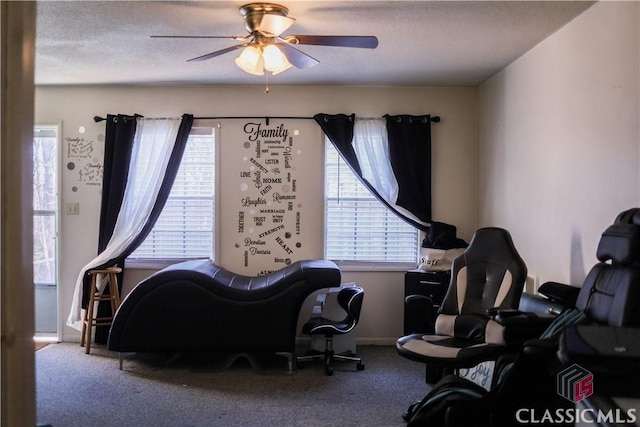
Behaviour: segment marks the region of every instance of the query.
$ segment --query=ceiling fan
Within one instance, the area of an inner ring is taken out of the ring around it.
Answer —
[[[306,35],[282,35],[296,20],[288,16],[289,9],[281,5],[270,3],[250,3],[240,7],[239,11],[245,22],[245,28],[249,34],[242,36],[193,36],[171,35],[154,35],[153,38],[217,38],[239,40],[243,43],[212,52],[204,55],[189,59],[188,62],[208,60],[233,51],[244,48],[239,57],[235,59],[236,65],[246,72],[256,75],[263,75],[266,71],[277,74],[293,66],[300,69],[304,69],[317,65],[319,61],[298,49],[293,45],[315,45],[375,49],[379,43],[375,36]]]

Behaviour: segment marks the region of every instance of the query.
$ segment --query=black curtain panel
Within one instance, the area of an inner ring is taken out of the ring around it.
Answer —
[[[106,119],[105,132],[105,140],[103,166],[103,176],[100,215],[98,237],[98,255],[105,249],[112,235],[121,206],[128,176],[136,126],[136,117],[123,114],[113,115],[109,114]],[[86,275],[83,284],[82,308],[87,309],[89,298],[89,276]],[[109,304],[99,302],[97,316],[104,317],[110,315],[111,309]],[[107,342],[101,327],[100,332],[96,331],[96,342],[102,343]],[[120,288],[123,280],[123,273],[119,273],[117,277]],[[104,293],[109,295],[109,288],[105,288]]]
[[[430,183],[431,179],[430,122],[429,116],[391,116],[386,115],[388,129],[390,117],[393,117],[393,132],[394,144],[391,140],[391,131],[388,130],[391,160],[390,159],[399,188],[399,195],[409,198],[416,187],[421,189],[426,185],[428,192],[428,204],[416,203],[423,208],[417,210],[420,214],[406,206],[411,203],[400,204],[396,201],[396,205],[401,206],[423,221],[430,222],[431,218],[431,198]],[[355,114],[348,115],[342,114],[332,115],[320,113],[314,116],[315,120],[356,175],[369,191],[382,203],[399,217],[414,227],[423,231],[428,230],[429,226],[418,222],[414,219],[407,216],[388,203],[378,192],[362,175],[357,156],[352,144],[355,118]],[[416,124],[421,124],[424,128],[423,117],[427,127],[427,139],[418,136],[420,132],[408,132],[403,129],[408,125],[411,129]],[[422,164],[424,157],[428,158],[427,167],[420,170],[413,166],[409,166],[411,172],[403,170],[403,163],[408,155],[410,163]],[[413,197],[422,199],[424,196],[421,191]],[[419,180],[419,184],[412,183],[411,179]],[[417,159],[411,159],[411,155],[419,156]],[[405,118],[398,123],[398,117]],[[411,152],[415,147],[415,153]],[[395,150],[390,147],[396,146]],[[394,156],[396,162],[394,166]],[[426,176],[421,175],[426,172]]]
[[[122,202],[128,176],[136,125],[135,116],[120,115],[107,115],[105,134],[105,140],[101,205],[99,229],[98,253],[102,252],[111,238]]]
[[[355,151],[352,144],[355,119],[355,114],[348,115],[344,114],[331,115],[322,113],[314,115],[314,118],[325,134],[330,140],[338,152],[351,168],[358,177],[362,180],[362,174]]]
[[[120,114],[116,115],[107,115],[105,130],[102,191],[98,239],[98,253],[102,252],[111,238],[122,201],[127,180],[136,126],[136,116]],[[82,308],[87,309],[89,298],[89,277],[86,275],[83,286]],[[118,282],[122,283],[122,273],[118,277]],[[104,292],[108,294],[108,289]]]
[[[422,221],[428,223],[432,221],[431,210],[432,205],[431,184],[431,119],[429,115],[422,116],[400,115],[385,115],[389,142],[391,164],[398,183],[399,192],[396,204],[406,209]],[[429,228],[420,227],[425,230]]]
[[[140,232],[128,247],[125,248],[122,253],[100,266],[95,268],[104,268],[115,265],[124,267],[125,260],[146,238],[154,226],[166,203],[178,171],[193,123],[193,115],[186,114],[182,116],[182,120],[176,137],[176,141],[167,166],[167,170],[159,191],[158,197],[147,221]],[[96,327],[95,342],[102,344],[107,342],[108,334],[109,330],[108,326]],[[111,308],[109,302],[100,302],[98,305],[98,317],[107,317],[111,315]],[[84,278],[85,284],[83,294],[83,303],[84,305],[85,294],[88,302],[88,282],[89,276],[86,272]],[[118,286],[121,290],[122,285],[122,281],[119,277]]]
[[[98,241],[98,255],[105,249],[113,233],[118,214],[120,210],[127,181],[136,126],[136,116],[119,114],[117,115],[107,115],[105,130],[105,142],[103,166],[103,176]],[[89,277],[86,275],[83,286],[82,308],[87,309],[89,298]],[[99,303],[97,316],[106,318],[111,312],[110,305],[106,303]],[[102,343],[107,341],[102,331],[99,336],[95,335],[98,342]],[[123,280],[123,272],[117,275],[119,287]],[[109,288],[105,288],[104,293],[109,295]]]

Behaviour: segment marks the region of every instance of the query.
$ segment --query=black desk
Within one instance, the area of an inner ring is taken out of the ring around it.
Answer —
[[[446,294],[450,282],[451,276],[450,270],[446,271],[436,271],[410,270],[405,273],[405,297],[412,295],[421,295],[431,297],[437,312]],[[404,335],[417,332],[429,332],[433,326],[428,324],[428,318],[425,314],[423,304],[405,304],[404,311]]]

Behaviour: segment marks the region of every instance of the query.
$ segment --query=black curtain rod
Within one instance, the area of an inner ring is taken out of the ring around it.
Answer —
[[[194,120],[214,120],[237,119],[243,120],[250,119],[264,119],[267,126],[269,125],[269,119],[276,119],[283,120],[287,119],[300,120],[309,120],[309,119],[313,120],[313,117],[293,116],[266,116],[262,117],[256,116],[222,116],[218,117],[194,117]]]
[[[98,117],[97,115],[93,117],[94,122],[99,123],[97,122],[106,121],[107,119],[107,118],[99,116]],[[144,117],[144,116],[137,114],[135,114],[131,117],[136,117],[134,118],[140,117]],[[114,120],[115,122],[115,117]]]
[[[288,119],[310,120],[314,120],[314,117],[298,116],[266,116],[262,117],[258,116],[229,116],[225,117],[194,117],[194,120],[211,120],[234,119],[265,119],[267,123],[271,119],[277,119],[281,120]],[[438,123],[440,119],[439,115],[431,117],[431,121]]]
[[[194,117],[194,120],[213,120],[236,119],[265,119],[268,126],[269,120],[272,119],[284,120],[286,119],[313,120],[315,117],[295,116],[266,116],[262,117],[258,116],[221,116],[217,117]],[[101,122],[107,119],[99,116],[94,116],[94,122]],[[440,122],[440,116],[432,116],[431,121],[436,123]]]

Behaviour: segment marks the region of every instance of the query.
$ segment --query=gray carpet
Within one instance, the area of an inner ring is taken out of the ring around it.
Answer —
[[[322,363],[308,364],[293,372],[288,372],[286,358],[270,356],[250,363],[246,358],[238,359],[226,369],[220,369],[224,362],[211,355],[195,357],[168,357],[161,355],[133,355],[125,360],[123,371],[119,371],[117,355],[97,345],[88,356],[77,343],[50,344],[36,353],[37,401],[38,422],[50,424],[54,427],[165,426],[234,426],[375,427],[405,426],[401,416],[408,404],[423,397],[428,390],[424,377],[424,365],[401,358],[393,346],[358,346],[358,352],[366,366],[365,371],[356,371],[354,363],[336,364],[334,376],[324,376]]]

